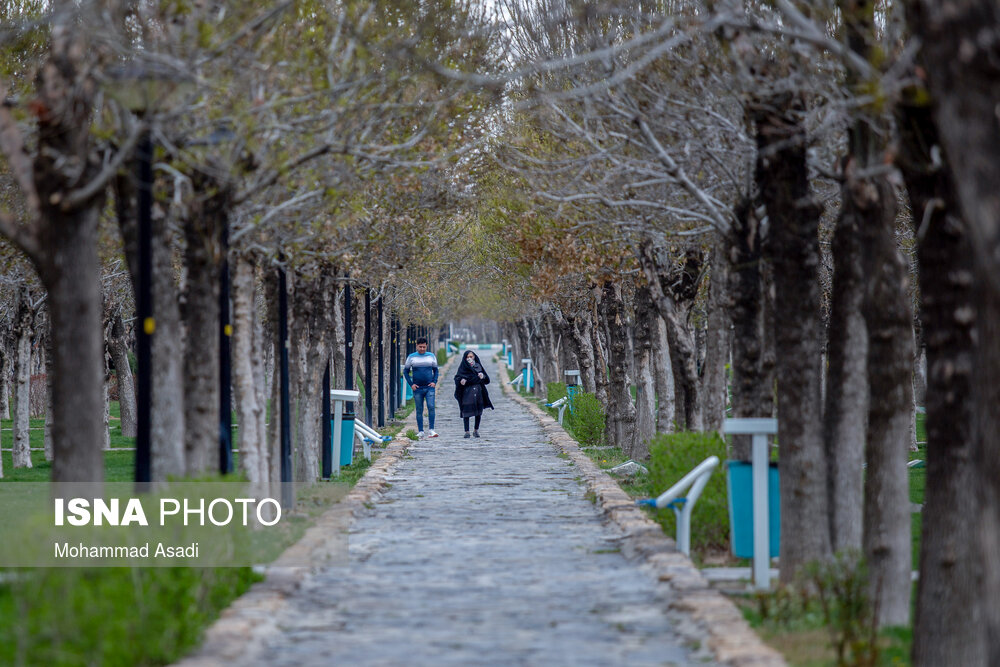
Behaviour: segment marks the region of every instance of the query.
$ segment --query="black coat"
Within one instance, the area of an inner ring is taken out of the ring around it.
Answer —
[[[469,351],[463,351],[461,363],[454,379],[456,387],[455,392],[455,397],[459,404],[462,418],[480,416],[485,408],[495,409],[490,400],[486,386],[490,383],[490,378],[483,368],[478,356],[473,352],[475,363],[472,367],[464,360]],[[484,378],[478,377],[481,372]],[[465,384],[461,384],[464,378]]]

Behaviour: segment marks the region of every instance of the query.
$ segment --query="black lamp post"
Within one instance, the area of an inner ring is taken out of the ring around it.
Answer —
[[[293,507],[294,499],[292,492],[291,427],[289,384],[289,362],[287,313],[288,309],[286,275],[283,268],[279,268],[278,329],[280,357],[280,391],[281,443],[280,476],[282,484],[282,504],[286,509]],[[282,256],[278,261],[284,261]]]
[[[139,264],[137,292],[137,319],[140,325],[137,330],[137,429],[135,471],[135,481],[139,484],[150,483],[152,478],[151,459],[151,403],[152,369],[151,338],[155,330],[155,321],[153,316],[152,271],[152,235],[151,214],[153,181],[152,174],[152,160],[153,146],[149,131],[145,129],[138,143],[137,156],[139,167],[138,200],[138,246]]]
[[[331,431],[331,401],[330,397],[331,385],[331,372],[330,361],[328,361],[323,378],[322,423],[322,478],[326,480],[330,479],[332,472],[332,453],[330,445],[332,436]]]
[[[219,343],[220,395],[219,411],[220,419],[219,442],[219,464],[220,474],[225,475],[233,471],[232,436],[231,355],[231,342],[232,330],[230,306],[230,279],[228,255],[229,251],[229,223],[228,214],[223,214],[222,227],[220,231],[220,242],[222,254],[222,261],[220,270],[219,319]]]
[[[350,283],[345,281],[344,294],[344,312],[345,334],[345,379],[344,390],[353,390],[354,371],[353,370],[353,339],[351,313],[352,309],[352,299]],[[345,402],[345,414],[354,415],[354,411],[353,402]]]
[[[384,427],[385,423],[385,403],[384,399],[385,395],[384,368],[383,302],[381,295],[377,302],[377,325],[378,329],[377,342],[377,363],[378,367],[377,374],[378,397],[377,418],[377,427]]]
[[[374,387],[372,380],[372,346],[371,323],[371,289],[366,287],[365,290],[364,313],[364,362],[365,366],[364,370],[365,390],[365,418],[369,425],[372,421],[372,394]]]

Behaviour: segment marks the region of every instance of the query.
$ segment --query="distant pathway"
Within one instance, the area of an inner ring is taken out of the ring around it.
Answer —
[[[297,592],[275,613],[278,632],[268,639],[252,665],[670,665],[705,664],[703,654],[694,656],[668,621],[665,602],[657,597],[655,579],[624,558],[617,548],[620,530],[602,520],[573,467],[546,438],[536,420],[499,390],[499,369],[492,359],[483,359],[493,380],[489,393],[498,410],[484,414],[481,439],[463,439],[451,377],[443,377],[437,400],[437,429],[441,437],[415,443],[396,468],[389,487],[370,513],[355,520],[350,531],[350,566],[331,566],[305,578]]]

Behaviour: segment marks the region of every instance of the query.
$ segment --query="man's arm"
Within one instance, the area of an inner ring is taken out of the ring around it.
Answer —
[[[412,355],[408,355],[405,361],[404,368],[404,377],[406,380],[408,386],[412,386],[414,383],[412,379],[411,373],[412,363]]]

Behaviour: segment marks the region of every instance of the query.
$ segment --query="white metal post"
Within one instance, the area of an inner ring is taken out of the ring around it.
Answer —
[[[777,434],[778,428],[776,418],[733,418],[725,420],[723,430],[726,434],[737,435],[752,435],[752,485],[754,546],[753,571],[755,589],[768,589],[770,585],[769,490],[769,437]]]
[[[769,493],[768,484],[769,480],[768,441],[767,435],[759,433],[752,436],[752,487],[754,534],[754,547],[753,570],[755,588],[768,590],[770,584],[769,515]]]

